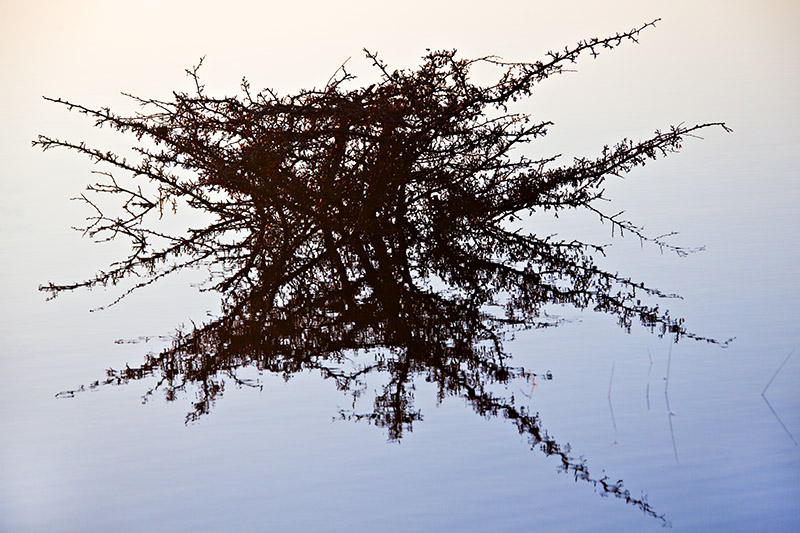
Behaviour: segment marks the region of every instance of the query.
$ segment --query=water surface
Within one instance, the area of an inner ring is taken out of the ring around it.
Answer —
[[[678,122],[727,121],[735,133],[709,132],[705,139],[686,142],[682,152],[608,186],[620,209],[655,233],[679,230],[678,242],[707,250],[682,259],[617,238],[605,264],[684,298],[666,302],[695,331],[734,342],[727,348],[684,340],[675,345],[635,327],[629,335],[616,327],[613,317],[553,309],[571,320],[556,328],[518,333],[506,346],[515,363],[550,379],[517,379],[497,386],[533,413],[550,436],[583,459],[593,476],[621,480],[636,500],[644,497],[677,531],[795,530],[800,526],[800,352],[786,358],[798,346],[797,9],[780,1],[758,9],[730,2],[712,8],[680,2],[658,9],[633,3],[596,14],[590,4],[580,11],[543,14],[532,7],[503,4],[497,13],[468,10],[457,17],[435,5],[427,19],[416,16],[412,5],[387,29],[386,14],[362,9],[357,17],[320,9],[303,12],[309,31],[262,32],[258,22],[276,14],[242,20],[232,9],[217,20],[174,13],[155,19],[143,5],[141,13],[116,14],[89,3],[81,11],[34,13],[17,6],[4,6],[2,60],[8,74],[4,85],[2,194],[0,195],[0,279],[3,279],[0,330],[0,530],[661,530],[663,522],[559,470],[559,458],[532,447],[511,420],[480,416],[459,397],[436,398],[436,387],[417,378],[413,404],[423,415],[400,440],[391,440],[385,428],[339,419],[353,399],[313,372],[283,377],[251,372],[262,388],[230,386],[209,415],[185,426],[185,416],[195,398],[140,400],[152,384],[144,380],[63,398],[55,394],[102,377],[106,368],[140,364],[179,324],[202,320],[218,307],[214,295],[197,293],[192,276],[166,281],[132,296],[124,304],[88,314],[113,298],[112,292],[67,295],[46,303],[35,287],[49,280],[81,279],[115,258],[120,252],[91,245],[68,228],[80,224],[86,212],[68,200],[89,181],[92,166],[68,154],[42,154],[28,147],[37,133],[94,139],[115,148],[113,135],[92,131],[78,116],[63,114],[38,98],[42,93],[105,105],[120,91],[166,96],[184,83],[183,70],[206,53],[210,83],[224,94],[246,73],[253,83],[287,90],[324,81],[347,56],[355,56],[364,45],[380,50],[392,63],[415,65],[425,47],[459,47],[467,55],[498,53],[511,59],[537,59],[544,50],[663,17],[663,22],[638,44],[578,65],[579,72],[543,85],[531,110],[557,123],[551,135],[536,150],[590,155],[622,136],[648,137],[655,128]],[[611,243],[610,228],[580,217],[535,222],[552,230]],[[132,51],[139,28],[153,28],[153,40]],[[112,29],[105,21],[124,17],[130,21]],[[171,31],[157,31],[170,16]]]

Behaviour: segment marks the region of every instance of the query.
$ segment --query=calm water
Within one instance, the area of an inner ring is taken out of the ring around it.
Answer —
[[[458,47],[466,56],[499,53],[511,59],[536,59],[549,48],[624,29],[659,16],[665,20],[636,45],[578,65],[579,72],[547,83],[531,104],[532,112],[557,123],[550,136],[532,149],[547,153],[590,154],[621,137],[641,138],[671,123],[725,120],[735,132],[708,131],[704,140],[687,140],[683,152],[609,184],[608,195],[653,234],[679,229],[678,243],[707,249],[684,259],[662,254],[629,238],[612,240],[609,229],[586,217],[530,221],[546,230],[614,244],[605,265],[684,298],[665,302],[697,332],[720,338],[737,337],[728,348],[686,340],[674,345],[639,328],[625,334],[611,317],[554,308],[569,321],[556,328],[524,332],[506,346],[516,364],[553,379],[517,379],[497,389],[538,415],[541,429],[584,461],[594,479],[622,480],[633,498],[644,499],[677,531],[795,531],[800,529],[800,311],[799,162],[798,41],[791,26],[799,17],[792,3],[772,2],[757,10],[726,1],[713,9],[684,2],[656,9],[634,3],[594,12],[590,3],[573,12],[544,13],[509,2],[497,14],[468,9],[458,15],[425,3],[428,15],[420,21],[415,4],[400,13],[303,11],[303,32],[287,27],[265,36],[258,20],[272,20],[267,12],[243,20],[232,12],[210,19],[200,13],[165,27],[141,13],[116,13],[97,3],[72,12],[34,12],[13,4],[0,8],[4,77],[0,219],[0,525],[1,531],[360,530],[659,531],[665,523],[559,469],[560,460],[533,447],[509,419],[481,416],[456,396],[437,401],[435,386],[417,378],[413,403],[423,416],[400,441],[390,441],[385,429],[338,418],[353,400],[316,373],[301,373],[286,382],[279,376],[242,373],[261,380],[261,389],[228,387],[209,416],[185,426],[193,395],[140,402],[152,382],[143,381],[57,399],[55,394],[102,377],[106,368],[137,364],[180,324],[201,320],[218,305],[215,297],[191,287],[201,274],[167,280],[103,312],[86,312],[113,299],[113,292],[75,293],[45,303],[37,284],[86,277],[125,251],[93,246],[68,228],[81,223],[86,211],[66,199],[80,192],[93,167],[68,153],[41,154],[28,146],[38,132],[121,145],[114,136],[39,100],[39,95],[66,96],[93,104],[128,105],[114,96],[121,90],[157,97],[186,84],[181,71],[206,53],[209,83],[221,93],[232,93],[243,73],[254,83],[286,90],[325,81],[342,60],[368,45],[397,66],[414,66],[425,47]],[[130,43],[142,27],[152,28],[154,39],[132,51]],[[102,24],[123,17],[123,28]]]

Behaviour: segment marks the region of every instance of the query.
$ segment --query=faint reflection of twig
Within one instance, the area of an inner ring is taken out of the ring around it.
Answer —
[[[796,445],[798,445],[798,442],[771,405],[767,399],[765,395],[766,391],[793,354],[795,350],[794,347],[789,354],[783,362],[769,381],[762,392],[762,397],[773,414],[794,443]]]
[[[665,394],[667,393],[668,389],[669,379],[670,375],[671,359],[672,348],[672,344],[670,344],[668,358],[668,362],[666,374],[664,378],[665,382]]]
[[[649,386],[649,381],[651,372],[653,365],[653,361],[649,349],[647,349],[648,356],[650,361],[650,365],[648,369],[648,375],[646,391],[646,396],[647,406],[648,412],[650,409]]]
[[[793,435],[786,426],[782,420],[764,395],[762,393],[762,397],[766,403],[768,407],[783,428],[792,440],[796,446],[798,442]]]
[[[769,387],[773,381],[774,380],[793,354],[795,350],[794,347],[787,357],[783,362],[769,381],[762,392],[762,396],[764,395]]]
[[[668,359],[667,373],[665,377],[665,396],[671,437],[676,463],[679,464],[679,460],[672,421],[672,417],[676,415],[671,409],[669,404],[668,389],[670,376],[670,372],[672,348],[672,344],[670,344]]]
[[[611,375],[609,384],[608,395],[608,402],[610,410],[612,421],[613,426],[616,434],[617,432],[617,428],[612,404],[611,399],[611,392],[613,380],[615,365],[615,361],[612,365]]]
[[[526,393],[524,390],[520,389],[520,392],[528,398],[531,399],[534,390],[536,385],[535,380],[535,375],[531,376],[531,384],[532,382],[531,388],[529,393]]]

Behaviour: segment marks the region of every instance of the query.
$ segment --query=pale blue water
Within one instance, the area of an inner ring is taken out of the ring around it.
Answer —
[[[665,302],[698,333],[735,340],[728,348],[688,341],[673,345],[638,328],[626,335],[610,317],[560,310],[575,320],[552,329],[522,333],[507,347],[517,362],[535,372],[552,371],[552,381],[513,382],[508,389],[540,415],[542,427],[560,443],[568,443],[595,476],[622,479],[634,498],[642,496],[679,531],[797,531],[800,527],[800,279],[800,225],[798,65],[798,41],[788,22],[798,20],[794,5],[777,2],[748,12],[743,4],[722,3],[713,9],[679,1],[662,11],[626,4],[597,14],[590,5],[533,26],[534,8],[507,5],[505,16],[467,8],[459,17],[438,6],[421,22],[408,13],[397,14],[407,31],[385,27],[385,15],[360,10],[355,23],[340,13],[311,10],[303,14],[322,40],[331,19],[352,30],[326,52],[289,31],[259,38],[254,15],[235,31],[230,13],[223,14],[225,31],[245,35],[257,52],[212,34],[209,20],[154,36],[158,43],[130,53],[123,37],[136,35],[136,17],[116,33],[100,25],[104,11],[39,15],[4,5],[4,84],[0,213],[0,531],[351,530],[645,531],[661,529],[661,522],[558,471],[558,461],[529,446],[509,421],[482,418],[456,398],[438,404],[432,386],[418,379],[415,403],[425,417],[399,442],[388,442],[384,429],[335,419],[351,400],[313,373],[288,381],[264,374],[262,391],[229,387],[208,418],[184,426],[191,395],[169,404],[158,397],[142,406],[145,382],[56,399],[55,394],[103,376],[104,369],[132,364],[164,343],[115,344],[116,340],[169,334],[181,323],[200,319],[217,304],[212,294],[198,294],[187,278],[170,279],[103,312],[86,312],[113,299],[110,292],[76,293],[45,303],[37,284],[85,277],[119,254],[93,246],[69,230],[87,214],[66,199],[83,188],[93,167],[69,154],[42,154],[27,147],[38,132],[116,142],[108,132],[92,132],[85,121],[38,100],[40,94],[74,96],[95,104],[110,101],[119,90],[164,95],[184,82],[180,71],[207,52],[210,78],[221,93],[232,93],[241,74],[259,78],[253,85],[324,82],[342,59],[372,45],[411,67],[426,46],[457,46],[468,54],[500,53],[533,60],[549,47],[626,28],[661,15],[665,21],[635,48],[610,53],[543,88],[533,110],[558,124],[541,148],[544,152],[586,153],[622,136],[643,137],[670,123],[725,120],[735,132],[709,131],[703,140],[687,140],[683,152],[609,185],[609,194],[628,215],[655,233],[680,229],[676,242],[707,249],[682,260],[629,239],[615,239],[607,265],[684,298]],[[571,217],[545,228],[611,243],[610,229],[589,218]],[[142,65],[165,58],[153,76]],[[105,54],[114,60],[101,70],[96,63]]]

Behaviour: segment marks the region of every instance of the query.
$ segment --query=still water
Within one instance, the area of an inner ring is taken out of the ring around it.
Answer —
[[[738,5],[708,13],[679,2],[665,13],[640,10],[634,19],[621,8],[602,15],[570,13],[538,45],[502,40],[510,31],[491,33],[499,51],[474,37],[480,16],[465,14],[463,34],[441,22],[453,20],[434,9],[434,22],[414,25],[413,42],[449,48],[459,43],[480,53],[527,54],[591,35],[610,33],[662,15],[665,22],[632,51],[617,50],[544,87],[533,111],[558,123],[540,150],[567,156],[590,153],[624,136],[644,137],[674,121],[726,120],[735,133],[711,132],[687,141],[682,152],[609,184],[607,196],[655,235],[679,229],[678,243],[706,249],[683,259],[617,236],[590,216],[529,221],[548,231],[614,245],[602,265],[683,297],[664,303],[699,333],[721,339],[736,337],[727,347],[684,339],[676,344],[637,327],[623,332],[611,317],[556,307],[548,310],[566,319],[557,327],[518,332],[505,346],[513,365],[533,372],[486,386],[537,421],[538,442],[501,408],[496,415],[480,413],[458,393],[438,397],[438,386],[417,375],[408,394],[419,417],[401,436],[346,414],[369,411],[386,378],[369,375],[359,400],[313,369],[284,376],[244,368],[236,377],[258,381],[257,388],[229,383],[209,414],[185,424],[196,398],[192,389],[167,403],[159,392],[143,404],[153,378],[57,397],[58,393],[104,378],[106,369],[140,365],[146,354],[164,349],[178,325],[202,322],[219,308],[216,296],[194,289],[203,273],[191,273],[161,282],[104,311],[86,312],[114,299],[113,291],[66,294],[48,303],[36,289],[41,282],[82,279],[126,251],[94,246],[68,229],[87,215],[78,204],[68,202],[89,180],[90,165],[69,154],[43,154],[28,147],[38,132],[114,141],[90,130],[86,121],[39,102],[39,95],[72,91],[93,103],[121,90],[162,95],[187,82],[176,74],[195,62],[198,48],[223,55],[227,49],[213,40],[170,46],[176,58],[163,68],[165,78],[136,82],[130,72],[141,58],[161,57],[157,47],[133,56],[111,46],[121,64],[112,81],[98,74],[85,50],[101,49],[80,24],[64,26],[64,14],[37,19],[24,11],[14,16],[85,56],[68,64],[83,75],[67,74],[44,47],[23,49],[23,37],[3,42],[3,59],[20,82],[2,90],[21,104],[4,103],[2,194],[0,198],[0,319],[0,531],[350,530],[649,531],[669,526],[678,531],[794,531],[800,528],[800,332],[798,142],[799,104],[792,87],[798,78],[797,41],[786,25],[798,11],[778,2],[754,13]],[[210,74],[223,93],[233,91],[238,77],[257,68],[253,58]],[[404,62],[409,37],[384,41],[364,29],[354,33]],[[311,77],[283,66],[301,86],[327,79],[333,59],[325,55]],[[550,440],[589,472],[588,480],[563,469],[562,456],[541,449]],[[766,58],[758,75],[741,72],[741,63]],[[631,502],[603,488],[621,480]],[[370,356],[359,352],[340,365],[366,364]],[[97,22],[109,14],[96,9],[84,14]],[[379,21],[364,14],[363,27],[376,27]],[[346,43],[349,56],[367,42]],[[416,65],[417,50],[406,63]]]

